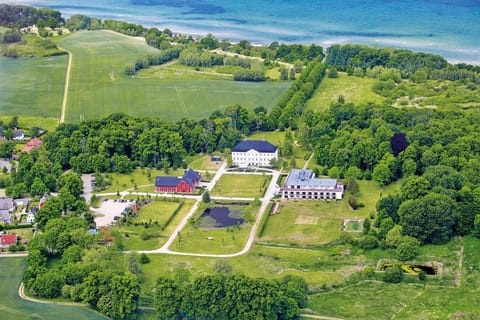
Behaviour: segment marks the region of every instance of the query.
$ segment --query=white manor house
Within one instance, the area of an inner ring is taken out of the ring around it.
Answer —
[[[299,169],[293,169],[289,174],[284,185],[281,189],[281,195],[282,199],[298,199],[339,200],[343,198],[344,187],[342,184],[338,183],[336,179],[325,179],[315,178],[315,175],[312,170],[306,169],[301,170]]]
[[[272,144],[267,141],[261,140],[243,140],[235,146],[232,150],[232,165],[240,167],[272,167],[272,162],[271,164],[272,159],[278,160],[278,147]]]

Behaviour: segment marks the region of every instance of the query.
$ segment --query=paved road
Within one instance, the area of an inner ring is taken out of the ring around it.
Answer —
[[[187,223],[189,218],[194,214],[198,207],[199,202],[201,201],[201,197],[199,195],[197,201],[171,235],[167,242],[159,249],[147,251],[137,251],[141,253],[160,253],[176,255],[202,257],[229,258],[242,255],[248,252],[253,244],[260,224],[268,206],[271,200],[275,196],[276,186],[276,182],[281,172],[273,171],[271,172],[272,178],[270,184],[264,196],[261,200],[261,205],[255,222],[252,228],[249,236],[243,249],[238,252],[230,254],[209,254],[193,253],[173,251],[169,249],[169,248],[174,241],[180,231],[184,228]],[[221,176],[221,175],[225,173],[226,163],[224,163],[210,183],[206,188],[210,191]],[[245,199],[254,200],[249,198],[214,197],[213,197],[213,199],[240,200],[247,200]]]

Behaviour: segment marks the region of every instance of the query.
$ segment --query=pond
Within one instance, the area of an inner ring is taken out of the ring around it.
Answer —
[[[244,221],[241,217],[241,210],[232,210],[228,207],[221,206],[223,207],[215,207],[207,208],[203,213],[200,219],[200,225],[203,227],[210,227],[221,228],[239,225],[243,224]]]
[[[423,265],[415,264],[402,264],[402,269],[404,273],[411,274],[417,274],[421,271],[423,271],[428,275],[436,275],[438,271],[438,268],[434,266]],[[382,266],[381,270],[384,271],[389,268],[392,267],[392,263],[386,263]]]

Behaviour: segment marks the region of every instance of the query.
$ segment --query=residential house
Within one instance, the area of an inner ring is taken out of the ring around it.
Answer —
[[[182,177],[164,176],[157,176],[155,182],[156,192],[181,193],[193,193],[196,187],[200,182],[200,174],[196,171],[189,169],[185,173]]]
[[[11,214],[15,209],[15,204],[12,197],[0,197],[0,222],[4,222],[2,223],[7,224],[11,223]]]
[[[307,199],[330,200],[339,200],[343,198],[344,187],[342,184],[338,183],[336,179],[323,179],[315,178],[315,174],[310,169],[293,169],[289,174],[284,185],[281,189],[281,193],[282,199]]]
[[[33,149],[38,149],[42,147],[43,143],[41,140],[35,137],[34,138],[28,141],[26,145],[22,150],[22,152],[24,152],[28,153]]]
[[[278,160],[278,147],[264,140],[243,140],[235,146],[232,150],[232,165],[240,167],[272,167],[271,160]]]
[[[42,197],[39,202],[38,208],[41,209],[44,205],[46,201],[50,198],[50,194],[49,193],[45,193]]]
[[[25,139],[25,135],[23,131],[22,130],[14,129],[13,132],[13,140],[18,141],[24,140]]]
[[[26,219],[26,223],[31,223],[31,224],[35,223],[35,216],[38,211],[38,208],[36,207],[32,207],[28,213]]]
[[[18,244],[17,243],[17,236],[14,234],[2,234],[0,237],[0,247],[7,247]]]

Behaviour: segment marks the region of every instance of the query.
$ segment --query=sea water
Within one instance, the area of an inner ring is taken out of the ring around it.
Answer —
[[[326,47],[335,43],[358,43],[382,47],[395,47],[440,54],[453,63],[463,62],[480,65],[480,1],[476,0],[291,0],[238,0],[234,1],[204,0],[192,1],[184,0],[46,0],[0,0],[1,3],[30,5],[38,7],[49,7],[61,11],[64,17],[79,13],[104,19],[108,18],[123,20],[161,29],[168,28],[174,32],[192,35],[205,35],[210,33],[221,39],[235,41],[246,39],[253,43],[267,44],[272,42],[289,43],[318,44]]]

